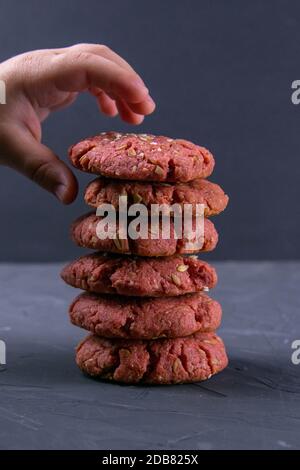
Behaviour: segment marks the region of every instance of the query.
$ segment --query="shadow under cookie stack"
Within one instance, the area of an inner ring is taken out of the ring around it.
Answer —
[[[218,214],[226,208],[229,199],[220,187],[206,179],[213,171],[214,159],[209,151],[190,142],[183,140],[145,134],[124,134],[109,132],[85,140],[71,147],[69,154],[72,163],[77,169],[100,175],[86,187],[85,201],[94,210],[74,221],[71,229],[72,239],[77,245],[98,251],[82,257],[66,266],[61,273],[63,280],[72,286],[86,291],[74,300],[69,310],[70,318],[73,324],[89,331],[90,335],[79,344],[76,351],[76,361],[80,369],[89,375],[118,382],[133,383],[171,384],[203,381],[227,367],[228,360],[223,342],[214,332],[220,326],[222,312],[220,304],[205,293],[216,285],[217,277],[214,268],[197,257],[184,238],[176,239],[172,225],[170,238],[164,240],[160,230],[158,238],[124,239],[117,233],[114,239],[98,237],[97,226],[101,218],[96,215],[96,208],[104,204],[110,204],[119,211],[119,195],[127,196],[128,205],[138,203],[145,205],[149,212],[152,204],[193,204],[204,204],[204,241],[201,251],[212,251],[218,242],[218,235],[209,217]]]

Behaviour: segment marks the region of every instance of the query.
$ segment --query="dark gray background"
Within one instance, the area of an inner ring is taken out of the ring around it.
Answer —
[[[196,450],[243,449],[300,450],[300,366],[292,363],[292,341],[299,339],[300,325],[299,308],[300,262],[215,262],[220,281],[213,294],[222,304],[224,316],[219,333],[224,340],[230,361],[228,367],[220,374],[202,383],[171,386],[128,386],[105,383],[90,379],[81,374],[74,361],[74,345],[86,335],[83,331],[70,325],[65,307],[75,295],[75,290],[60,281],[57,275],[63,263],[17,264],[0,264],[0,282],[2,293],[0,297],[0,337],[7,343],[7,365],[0,370],[0,449],[93,449],[157,450],[192,449]]]
[[[298,1],[253,0],[247,3],[239,0],[147,1],[136,0],[82,1],[70,1],[8,0],[0,2],[0,61],[25,50],[70,45],[77,42],[92,42],[105,43],[129,60],[143,76],[158,104],[156,113],[146,120],[139,130],[190,139],[207,146],[216,154],[217,164],[213,180],[223,185],[231,197],[230,207],[216,222],[221,234],[221,240],[218,248],[209,259],[290,259],[299,257],[298,242],[300,233],[298,199],[300,168],[300,108],[291,104],[291,81],[300,78],[300,5]],[[85,210],[80,197],[71,207],[61,207],[55,199],[20,176],[5,168],[1,168],[0,181],[0,257],[2,261],[60,260],[73,257],[78,251],[68,239],[68,227],[71,220]],[[44,126],[44,140],[64,159],[68,145],[85,136],[109,129],[129,130],[129,126],[123,124],[117,119],[112,121],[99,115],[93,99],[83,95],[72,108],[53,115]],[[80,179],[81,186],[90,179],[84,174]]]

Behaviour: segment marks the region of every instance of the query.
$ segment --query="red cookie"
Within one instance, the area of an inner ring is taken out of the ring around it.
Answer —
[[[160,339],[152,341],[115,339],[111,340],[92,335],[83,340],[77,347],[76,358],[77,365],[87,374],[104,379],[131,384],[139,383],[166,384],[187,383],[200,381],[208,379],[213,375],[219,372],[227,366],[228,360],[223,342],[215,333],[196,333],[185,338],[169,339]]]
[[[199,178],[205,178],[212,173],[214,166],[214,158],[208,150],[185,140],[179,139],[171,139],[166,137],[142,134],[124,134],[113,132],[104,133],[88,138],[72,146],[69,150],[69,156],[72,163],[75,167],[83,171],[97,174],[107,177],[119,179],[149,181],[187,182]]]
[[[128,296],[167,297],[202,291],[206,288],[213,288],[217,282],[217,274],[213,267],[195,257],[183,257],[179,255],[163,258],[140,258],[109,256],[94,253],[89,255],[83,256],[67,265],[62,271],[61,276],[64,281],[74,287],[80,288],[91,292],[100,293],[118,294]]]
[[[74,300],[69,311],[71,322],[75,325],[90,331],[99,336],[107,338],[144,339],[150,340],[162,337],[171,338],[188,336],[198,331],[209,332],[216,330],[220,326],[222,312],[220,304],[203,293],[189,294],[177,297],[147,298],[116,296],[107,296],[83,293]]]
[[[218,234],[212,222],[208,219],[204,219],[204,238],[202,246],[200,244],[190,245],[186,239],[177,239],[174,234],[174,225],[172,219],[170,222],[170,238],[163,239],[161,227],[158,239],[152,238],[150,226],[148,231],[149,235],[148,238],[139,238],[135,240],[128,237],[127,239],[121,239],[118,234],[114,239],[107,238],[101,239],[97,236],[96,229],[97,225],[102,218],[93,213],[89,213],[80,217],[74,221],[71,227],[71,236],[74,242],[79,246],[105,252],[128,254],[151,257],[170,256],[177,253],[186,254],[194,254],[192,253],[211,251],[216,247],[218,240]]]
[[[199,179],[186,183],[169,184],[165,183],[152,183],[121,181],[113,180],[100,177],[91,182],[87,187],[85,193],[85,202],[89,205],[96,208],[100,205],[109,203],[119,210],[119,197],[126,195],[128,204],[129,205],[136,203],[144,204],[149,210],[152,204],[165,204],[169,206],[179,203],[182,208],[184,204],[192,204],[193,208],[193,212],[195,215],[196,204],[204,204],[204,214],[206,217],[218,214],[224,210],[228,203],[228,197],[221,188],[220,186],[204,179]]]

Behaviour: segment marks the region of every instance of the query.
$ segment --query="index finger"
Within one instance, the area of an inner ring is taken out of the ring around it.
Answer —
[[[100,44],[86,43],[80,43],[69,47],[63,50],[67,52],[68,50],[76,52],[89,52],[103,57],[114,62],[124,68],[134,73],[138,76],[137,72],[135,71],[129,63],[118,54],[108,47],[104,45]]]
[[[110,60],[95,54],[88,52],[76,52],[69,50],[67,52],[55,55],[48,61],[44,65],[39,71],[43,76],[52,81],[59,90],[71,92],[80,92],[94,86],[100,88],[106,92],[124,100],[129,103],[139,103],[144,101],[147,97],[149,92],[142,80],[136,73],[121,66]]]

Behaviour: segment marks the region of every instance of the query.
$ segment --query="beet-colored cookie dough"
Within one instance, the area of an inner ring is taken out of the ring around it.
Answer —
[[[204,219],[204,237],[203,244],[190,245],[185,238],[181,239],[177,239],[174,235],[174,227],[172,219],[170,225],[170,238],[164,239],[160,228],[159,239],[152,239],[150,229],[148,238],[139,238],[135,240],[128,237],[127,239],[121,239],[118,235],[113,239],[106,238],[102,240],[97,235],[96,228],[101,218],[94,213],[89,213],[80,217],[74,221],[71,227],[71,236],[74,242],[79,246],[105,252],[128,254],[151,257],[170,256],[177,253],[186,254],[194,254],[192,253],[211,251],[216,247],[218,240],[218,234],[212,222],[208,219]]]
[[[92,335],[83,340],[77,347],[76,362],[80,369],[91,376],[118,382],[134,383],[170,384],[195,382],[208,379],[213,375],[219,372],[227,366],[228,361],[224,345],[221,339],[213,333],[198,333],[184,338],[170,339],[159,339],[154,341],[132,340],[115,339],[111,340]]]
[[[193,204],[193,212],[195,214],[196,204],[204,204],[204,215],[207,217],[219,214],[225,209],[228,203],[228,197],[221,188],[220,186],[205,179],[200,179],[185,183],[170,184],[164,183],[153,183],[118,181],[99,177],[90,183],[87,187],[85,193],[85,202],[89,205],[95,208],[102,204],[111,203],[117,210],[119,207],[119,196],[127,196],[128,205],[136,203],[145,204],[149,210],[152,204],[165,204],[169,206],[175,204],[180,204],[181,208],[185,204]]]
[[[85,293],[77,297],[71,305],[69,311],[71,322],[75,325],[90,331],[99,336],[107,338],[144,339],[155,339],[163,337],[172,338],[188,336],[198,331],[205,332],[212,332],[220,326],[222,312],[220,304],[203,293],[189,294],[178,297],[150,298],[144,298],[117,296],[107,296]]]
[[[177,256],[162,258],[138,258],[111,256],[106,256],[96,253],[83,256],[67,265],[62,271],[61,276],[64,281],[74,287],[80,288],[90,292],[116,294],[128,296],[145,296],[150,297],[173,296],[202,291],[207,287],[212,288],[217,284],[217,275],[215,269],[207,263],[194,257],[187,257]]]
[[[114,132],[108,132],[84,140],[69,148],[69,156],[73,165],[80,170],[101,175],[107,177],[119,179],[150,181],[187,182],[199,178],[205,178],[212,173],[214,166],[214,158],[208,150],[185,140],[179,139],[171,139],[166,137],[142,134],[122,134]]]

